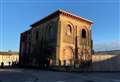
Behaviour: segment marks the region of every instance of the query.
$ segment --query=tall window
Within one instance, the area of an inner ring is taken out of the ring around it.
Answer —
[[[36,32],[36,40],[38,40],[39,36],[39,32],[37,30]]]
[[[86,33],[85,29],[82,29],[82,38],[86,38]]]
[[[68,25],[66,29],[66,33],[67,35],[71,35],[72,31],[72,29],[71,25]]]

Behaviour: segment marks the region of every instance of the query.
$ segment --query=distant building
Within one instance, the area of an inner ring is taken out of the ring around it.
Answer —
[[[14,64],[18,63],[19,59],[19,54],[15,52],[0,52],[0,66],[4,65],[5,66],[10,66]]]
[[[20,58],[20,64],[24,65],[39,66],[46,66],[44,65],[51,66],[71,66],[80,67],[80,65],[87,65],[91,63],[92,63],[92,38],[91,36],[92,32],[91,28],[92,22],[83,18],[70,13],[60,9],[60,10],[57,11],[51,14],[39,21],[31,25],[31,29],[28,30],[22,33],[21,32],[20,45],[20,55],[19,60]]]

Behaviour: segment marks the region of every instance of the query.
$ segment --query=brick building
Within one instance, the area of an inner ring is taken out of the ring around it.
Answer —
[[[20,53],[14,52],[0,52],[0,66],[3,66],[1,65],[6,66],[12,66],[13,64],[17,64],[19,61],[19,55],[18,54]]]
[[[21,32],[20,45],[20,64],[24,65],[39,66],[46,66],[44,65],[51,66],[72,66],[79,67],[82,65],[87,65],[91,63],[92,61],[92,45],[91,28],[92,22],[79,16],[77,16],[75,15],[60,9],[53,13],[40,20],[33,24],[32,24],[30,29],[22,33]]]

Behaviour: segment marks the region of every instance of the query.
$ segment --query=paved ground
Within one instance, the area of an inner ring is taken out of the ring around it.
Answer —
[[[92,73],[74,73],[58,72],[46,71],[38,70],[34,70],[18,69],[0,69],[0,82],[120,82],[120,72],[116,73],[118,72],[108,73],[94,73],[96,72]]]

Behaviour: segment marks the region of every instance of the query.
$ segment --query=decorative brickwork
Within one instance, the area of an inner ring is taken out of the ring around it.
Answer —
[[[77,16],[65,11],[60,9],[60,10],[57,11],[48,16],[41,20],[31,25],[32,27],[31,29],[21,34],[20,49],[20,63],[24,65],[41,66],[39,67],[50,66],[69,66],[76,67],[76,66],[80,67],[81,64],[86,65],[87,65],[92,62],[92,47],[91,26],[92,22],[81,17]]]

